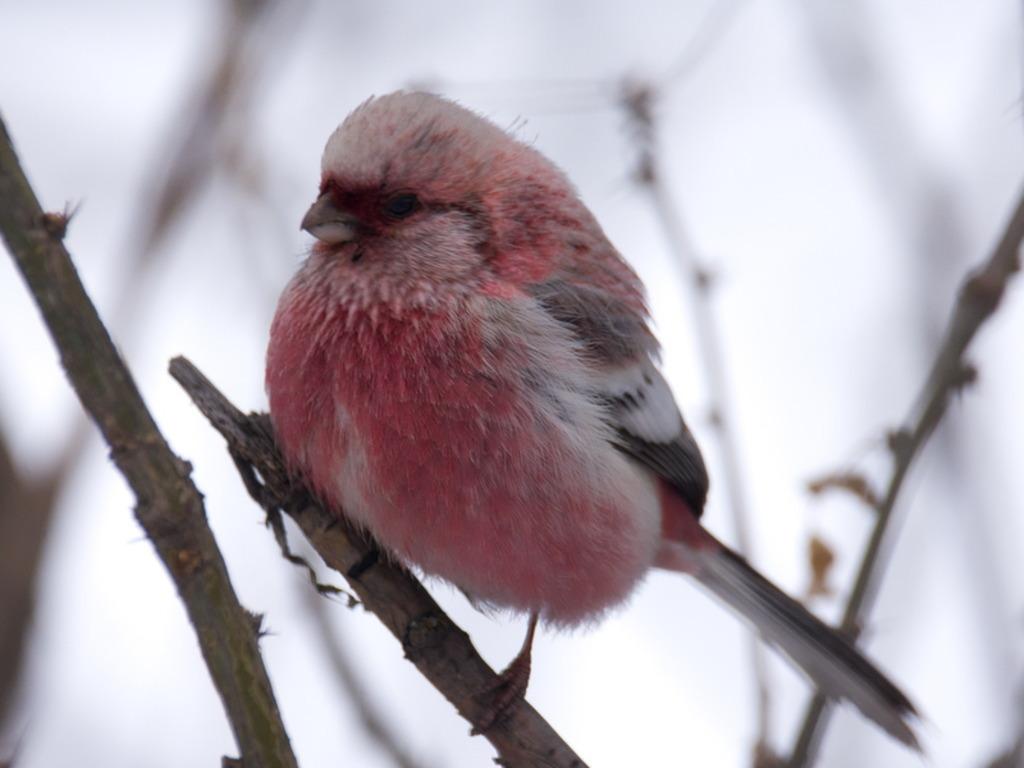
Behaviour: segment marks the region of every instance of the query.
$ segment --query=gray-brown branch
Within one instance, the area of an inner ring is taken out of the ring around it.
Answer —
[[[381,554],[374,541],[313,500],[308,491],[288,477],[266,414],[243,414],[184,357],[173,359],[169,370],[214,427],[223,435],[236,462],[248,477],[246,485],[254,499],[269,512],[285,511],[296,523],[325,563],[344,576],[363,605],[378,617],[400,643],[405,655],[475,729],[485,720],[490,702],[486,692],[494,690],[499,678],[477,652],[466,633],[451,620],[412,574]],[[586,768],[584,763],[527,701],[518,701],[492,726],[480,730],[498,752],[500,764],[512,768]]]
[[[135,515],[174,581],[195,630],[204,659],[222,701],[246,768],[295,768],[296,764],[259,651],[251,615],[239,604],[206,518],[202,499],[190,476],[190,466],[171,451],[146,407],[135,384],[82,285],[62,239],[67,222],[61,215],[44,213],[18,161],[4,124],[0,119],[0,233],[43,316],[71,385],[110,447],[112,459],[136,495]]]
[[[884,554],[897,500],[911,467],[945,414],[950,398],[972,379],[974,373],[965,357],[966,350],[980,328],[999,307],[1010,279],[1021,267],[1020,249],[1024,238],[1024,191],[1022,191],[1005,229],[990,258],[966,277],[962,285],[947,329],[920,397],[904,424],[890,439],[893,462],[890,479],[878,505],[876,521],[862,560],[841,624],[841,631],[854,638],[858,634],[870,609],[887,561]],[[812,764],[827,720],[828,700],[818,692],[810,703],[789,762],[790,768],[803,768]]]
[[[225,123],[244,123],[237,106],[245,102],[253,81],[247,70],[253,46],[245,44],[269,13],[267,0],[226,0],[220,51],[188,102],[173,114],[183,114],[181,135],[160,143],[159,160],[146,177],[159,181],[155,191],[144,195],[136,216],[130,217],[140,225],[131,242],[130,257],[120,270],[122,279],[106,323],[115,334],[139,326],[137,319],[144,305],[137,286],[146,284],[147,273],[158,265],[161,241],[189,209],[188,202],[198,198],[207,179],[224,161],[213,146]],[[0,669],[0,731],[12,712],[36,595],[36,586],[47,535],[63,485],[85,451],[91,427],[84,415],[75,418],[65,445],[57,451],[49,467],[42,473],[25,473],[12,463],[4,464],[5,438],[0,434],[0,585]],[[120,336],[121,349],[131,340]]]

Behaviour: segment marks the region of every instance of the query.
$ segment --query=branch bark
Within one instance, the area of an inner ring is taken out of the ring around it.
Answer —
[[[136,495],[135,515],[174,581],[194,627],[204,659],[226,711],[246,768],[295,768],[296,764],[263,664],[251,615],[239,604],[206,518],[201,496],[190,477],[191,467],[171,451],[148,411],[131,376],[82,285],[62,240],[68,219],[60,214],[45,214],[19,164],[4,123],[0,119],[0,232],[43,317],[73,388],[110,447],[112,459]]]
[[[901,428],[889,436],[893,462],[889,483],[876,509],[877,517],[846,608],[840,630],[852,638],[858,635],[874,600],[881,577],[887,563],[885,556],[896,503],[912,464],[924,447],[945,414],[950,398],[974,378],[974,372],[963,356],[980,328],[994,313],[1000,304],[1010,279],[1021,269],[1020,247],[1024,239],[1024,191],[1022,191],[1002,236],[989,259],[967,275],[962,285],[946,332],[918,401]],[[818,692],[809,705],[795,746],[789,761],[790,768],[803,768],[813,763],[828,716],[828,700]]]
[[[243,125],[254,81],[254,49],[260,48],[258,61],[266,67],[267,45],[258,46],[253,42],[277,4],[272,0],[223,0],[220,42],[211,48],[218,51],[188,100],[174,113],[183,115],[178,132],[161,143],[159,157],[145,177],[157,180],[157,187],[145,194],[132,220],[138,224],[131,239],[128,257],[120,270],[122,278],[106,323],[119,337],[121,348],[131,344],[124,331],[139,328],[138,317],[145,304],[140,287],[160,261],[160,246],[166,235],[181,221],[213,173],[221,166],[231,167],[227,146],[236,151],[242,142],[228,136],[227,126]],[[41,558],[45,556],[45,540],[57,510],[51,508],[59,499],[64,483],[89,445],[90,426],[84,415],[75,419],[66,442],[44,473],[23,473],[12,463],[4,463],[6,442],[0,433],[0,615],[5,619],[0,625],[0,732],[15,713],[14,704],[32,617]],[[298,15],[293,6],[289,19]]]
[[[326,564],[343,575],[366,609],[375,614],[401,644],[404,654],[471,725],[485,736],[498,752],[500,764],[509,768],[586,768],[585,764],[538,713],[523,699],[509,708],[508,714],[486,729],[479,727],[486,719],[490,696],[500,679],[476,651],[466,633],[451,620],[412,574],[386,557],[372,539],[314,501],[309,491],[289,478],[266,414],[245,414],[238,410],[185,357],[172,360],[169,370],[206,417],[223,436],[251,495],[269,514],[288,513]]]

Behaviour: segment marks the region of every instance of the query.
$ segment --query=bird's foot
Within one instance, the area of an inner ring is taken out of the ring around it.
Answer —
[[[472,735],[478,735],[487,731],[509,714],[511,708],[525,697],[530,675],[531,660],[528,653],[525,657],[520,653],[500,674],[497,681],[482,692],[479,697],[484,703],[483,712],[472,728]]]
[[[471,733],[477,735],[484,733],[508,715],[512,707],[525,698],[531,671],[531,658],[532,644],[538,615],[532,614],[527,634],[522,648],[518,654],[500,674],[494,684],[486,688],[477,696],[483,705],[483,711],[474,724]]]

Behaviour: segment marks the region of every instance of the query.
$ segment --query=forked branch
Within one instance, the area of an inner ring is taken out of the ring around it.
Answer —
[[[1020,248],[1024,238],[1024,191],[1022,191],[1001,237],[989,259],[967,275],[961,287],[948,327],[920,396],[901,428],[892,433],[889,441],[893,461],[889,482],[876,507],[877,517],[846,608],[840,629],[850,637],[857,637],[870,609],[887,561],[885,555],[896,503],[912,464],[924,447],[945,414],[951,397],[973,379],[974,371],[965,358],[965,352],[980,328],[995,312],[1002,300],[1010,280],[1021,268]],[[818,692],[810,703],[789,763],[790,768],[803,768],[812,764],[828,716],[828,700]]]
[[[276,444],[267,414],[243,414],[184,357],[172,359],[169,370],[210,422],[227,441],[228,448],[242,472],[251,496],[271,514],[283,511],[293,519],[326,564],[343,575],[362,604],[377,616],[400,643],[405,655],[475,729],[481,731],[498,752],[500,764],[512,768],[586,768],[583,762],[550,726],[525,700],[517,702],[496,722],[482,729],[490,702],[485,692],[495,690],[499,678],[476,651],[467,634],[446,615],[414,576],[384,555],[372,539],[317,503],[308,491],[289,477]]]

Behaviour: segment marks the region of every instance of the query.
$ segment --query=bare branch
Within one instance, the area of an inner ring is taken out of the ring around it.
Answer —
[[[690,39],[674,62],[669,66],[664,74],[659,80],[659,90],[663,92],[677,85],[697,70],[699,66],[721,41],[741,10],[747,5],[746,0],[724,0],[713,4],[702,20],[697,25]]]
[[[365,607],[376,615],[401,644],[406,657],[453,704],[461,716],[477,729],[488,719],[489,691],[497,690],[498,676],[477,653],[467,634],[451,620],[412,574],[386,557],[372,539],[314,501],[307,490],[290,479],[274,439],[269,419],[265,414],[242,414],[188,361],[180,356],[171,362],[170,371],[215,428],[224,436],[235,459],[248,462],[263,482],[255,494],[259,503],[272,505],[289,514],[327,565],[342,574]],[[511,706],[506,716],[481,731],[497,750],[501,764],[510,768],[586,768],[583,762],[550,726],[527,702],[521,700]]]
[[[193,90],[193,104],[181,105],[182,120],[176,137],[169,137],[161,149],[158,171],[151,174],[155,185],[145,196],[146,203],[139,210],[137,231],[131,239],[133,252],[130,269],[139,273],[149,266],[163,240],[171,229],[183,216],[188,206],[198,198],[200,192],[223,161],[218,144],[227,124],[234,120],[233,113],[245,107],[254,79],[250,42],[257,34],[273,8],[274,0],[224,0],[219,43],[214,48],[217,52]]]
[[[1021,266],[1020,249],[1024,236],[1024,192],[1022,192],[1000,240],[990,258],[982,265],[968,274],[962,285],[944,338],[918,401],[901,428],[890,439],[893,464],[890,479],[877,509],[877,519],[863,557],[846,609],[840,630],[856,638],[870,609],[887,562],[887,535],[891,527],[896,502],[913,461],[920,453],[945,414],[951,396],[964,386],[966,372],[972,370],[964,357],[965,351],[984,322],[989,319],[999,306],[1009,281]],[[802,768],[813,763],[827,717],[828,702],[820,693],[815,695],[808,709],[789,763],[791,768]]]
[[[146,177],[156,180],[156,186],[144,197],[133,220],[137,222],[121,286],[107,320],[115,333],[138,326],[137,317],[143,308],[138,287],[157,264],[160,243],[189,210],[188,202],[196,198],[220,165],[229,166],[228,149],[240,150],[240,131],[228,129],[245,122],[258,61],[266,65],[267,45],[260,46],[257,60],[255,40],[266,26],[277,4],[270,0],[223,0],[220,42],[212,48],[217,51],[190,98],[174,115],[182,114],[179,132],[162,144],[159,157]],[[5,619],[0,624],[0,729],[13,713],[11,708],[31,620],[38,572],[47,534],[64,481],[85,452],[91,432],[87,419],[77,415],[67,438],[44,473],[32,477],[10,463],[8,473],[0,472],[0,614]],[[60,240],[75,210],[66,208],[63,212],[44,214],[44,223],[51,235]],[[291,4],[289,19],[300,15],[303,3]]]
[[[738,444],[733,427],[728,383],[721,348],[720,335],[712,304],[713,280],[710,271],[701,262],[689,235],[679,207],[665,181],[657,148],[655,110],[658,94],[649,84],[628,82],[623,89],[622,102],[634,130],[639,154],[635,178],[650,197],[655,212],[662,226],[669,247],[690,282],[694,326],[710,395],[711,422],[718,444],[726,493],[725,505],[732,517],[738,551],[752,560],[752,544],[749,532],[749,514]],[[771,728],[771,700],[765,651],[756,635],[750,637],[750,653],[755,676],[758,728],[754,750],[757,761],[769,752],[768,741]]]
[[[18,162],[4,124],[0,120],[0,231],[42,314],[73,388],[111,448],[111,458],[136,494],[135,514],[175,583],[193,625],[207,666],[223,703],[245,764],[248,768],[293,767],[297,765],[280,717],[249,616],[238,602],[206,518],[201,496],[190,478],[190,466],[171,451],[149,413],[132,378],[83,287],[59,235],[46,226],[46,217]]]

